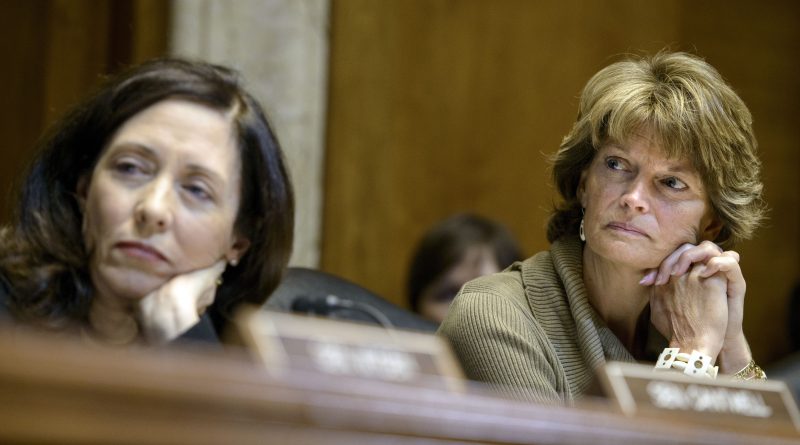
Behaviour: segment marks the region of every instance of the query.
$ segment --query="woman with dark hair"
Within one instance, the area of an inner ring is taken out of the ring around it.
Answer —
[[[210,321],[220,330],[240,303],[262,304],[281,279],[292,248],[294,203],[292,189],[279,144],[258,102],[241,87],[237,73],[221,66],[170,59],[148,62],[110,79],[99,91],[66,115],[46,136],[22,185],[13,227],[4,228],[0,237],[0,300],[15,320],[48,329],[76,331],[111,344],[169,341]]]
[[[730,249],[737,241],[749,238],[763,217],[762,184],[751,115],[744,103],[713,67],[696,56],[683,53],[660,53],[654,56],[625,59],[602,69],[590,79],[582,92],[577,119],[554,157],[553,180],[563,200],[555,210],[548,227],[549,251],[541,252],[504,272],[469,282],[454,301],[439,331],[450,340],[469,377],[488,382],[514,396],[531,400],[569,402],[582,396],[590,386],[596,370],[608,360],[623,361],[645,360],[650,323],[669,343],[656,362],[657,369],[674,369],[693,376],[715,377],[717,372],[744,379],[765,378],[763,371],[755,364],[742,328],[745,286],[738,253]]]
[[[410,307],[415,312],[437,323],[442,323],[451,302],[464,283],[477,277],[497,272],[522,258],[521,252],[511,233],[503,226],[486,218],[471,214],[459,214],[444,220],[433,227],[423,236],[416,249],[409,270],[407,288]]]

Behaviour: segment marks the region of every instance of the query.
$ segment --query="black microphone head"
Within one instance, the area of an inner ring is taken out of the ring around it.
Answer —
[[[327,303],[324,297],[323,298],[303,296],[298,296],[291,302],[290,309],[294,312],[308,314],[314,314],[325,315],[330,312],[331,308]]]
[[[291,303],[290,308],[293,312],[307,314],[326,316],[348,320],[363,320],[366,315],[366,321],[372,320],[383,327],[389,329],[393,328],[392,322],[378,309],[367,303],[358,302],[331,294],[325,296],[310,297],[306,296],[297,296]]]

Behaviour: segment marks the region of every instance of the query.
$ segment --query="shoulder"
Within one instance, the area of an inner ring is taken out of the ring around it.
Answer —
[[[504,307],[517,309],[526,313],[530,313],[527,288],[533,285],[538,285],[544,275],[554,275],[550,252],[542,251],[523,261],[514,263],[502,272],[477,278],[465,284],[451,306],[450,311],[456,314],[463,311],[480,314],[487,314],[494,313]]]
[[[457,298],[471,299],[477,296],[490,296],[512,300],[516,300],[523,291],[523,286],[522,277],[520,269],[520,263],[515,263],[504,271],[495,274],[479,277],[466,283],[461,290]]]
[[[502,272],[478,278],[465,284],[449,308],[447,317],[438,331],[452,340],[474,341],[476,337],[486,337],[489,333],[505,335],[514,330],[528,336],[539,330],[528,297],[526,289],[530,284],[526,282],[525,271],[531,262],[535,263],[547,258],[548,252],[542,252],[522,262],[515,263]]]
[[[538,261],[539,254],[523,262],[516,263],[503,272],[474,280],[466,284],[451,305],[447,315],[438,332],[448,340],[468,378],[486,382],[512,396],[535,401],[562,400],[563,384],[555,353],[549,345],[546,334],[537,320],[529,302],[523,277],[523,271],[528,261]]]

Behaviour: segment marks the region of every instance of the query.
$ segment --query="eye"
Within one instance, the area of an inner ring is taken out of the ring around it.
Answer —
[[[136,160],[129,158],[122,158],[117,160],[113,166],[115,172],[119,173],[125,176],[132,176],[143,175],[147,173],[144,165]]]
[[[675,177],[668,177],[662,180],[663,184],[672,189],[679,190],[684,190],[688,188],[688,185],[679,179]]]
[[[606,165],[609,169],[614,170],[623,170],[626,168],[625,167],[621,159],[614,157],[607,157],[605,160]]]
[[[206,185],[202,183],[194,182],[196,183],[188,183],[183,186],[183,189],[188,192],[192,196],[203,201],[212,201],[213,197],[211,193]]]

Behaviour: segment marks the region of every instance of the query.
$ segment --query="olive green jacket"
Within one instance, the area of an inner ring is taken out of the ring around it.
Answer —
[[[438,332],[449,340],[468,378],[489,383],[494,388],[513,397],[540,402],[570,402],[581,396],[594,384],[595,370],[607,361],[634,361],[633,356],[605,324],[588,301],[582,275],[582,244],[576,236],[554,241],[550,251],[541,252],[522,262],[516,263],[502,273],[479,278],[466,284],[454,301]]]

